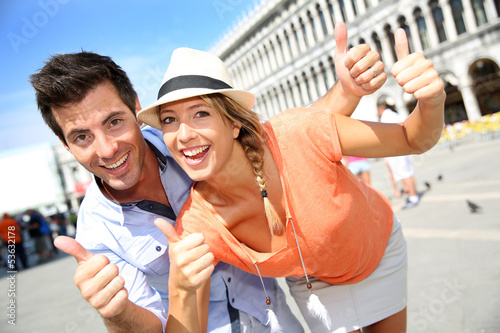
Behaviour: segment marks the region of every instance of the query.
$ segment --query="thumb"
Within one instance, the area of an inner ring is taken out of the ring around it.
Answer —
[[[335,39],[336,43],[335,56],[345,55],[347,51],[347,30],[345,24],[346,23],[340,22],[336,24],[335,29]]]
[[[398,60],[400,60],[405,57],[409,55],[409,49],[407,37],[405,32],[402,28],[398,28],[395,32],[395,43]]]
[[[64,236],[58,236],[54,241],[54,245],[59,249],[75,257],[78,263],[85,262],[92,258],[94,254],[88,251],[82,246],[74,239],[70,237]]]
[[[167,221],[161,218],[157,218],[155,221],[155,225],[164,233],[170,245],[181,240],[174,227]]]

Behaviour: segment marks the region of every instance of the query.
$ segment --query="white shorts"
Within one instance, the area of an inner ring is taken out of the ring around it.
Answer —
[[[352,162],[348,164],[348,168],[353,174],[357,175],[363,172],[370,172],[370,165],[368,161],[365,160],[362,160],[358,161]]]
[[[408,178],[414,175],[414,170],[410,160],[410,156],[397,156],[385,158],[392,172],[395,181],[399,181],[403,179]]]
[[[332,285],[315,278],[310,278],[312,285],[312,292],[317,295],[328,311],[332,321],[332,332],[351,332],[370,325],[399,312],[407,306],[407,259],[406,244],[399,221],[394,216],[394,222],[391,234],[383,257],[377,268],[364,280],[355,284],[343,285]],[[312,332],[317,333],[329,332],[321,321],[308,314],[307,303],[310,293],[306,286],[307,283],[305,277],[299,279],[290,277],[286,279],[292,295]]]

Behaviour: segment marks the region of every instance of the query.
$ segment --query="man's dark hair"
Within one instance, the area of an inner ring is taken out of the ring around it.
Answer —
[[[37,105],[45,122],[58,137],[66,144],[64,135],[52,112],[52,107],[61,107],[80,102],[94,89],[99,85],[108,81],[115,87],[121,99],[135,115],[136,99],[137,95],[126,73],[109,57],[90,52],[78,52],[80,53],[60,54],[53,55],[38,72],[30,76],[30,82],[35,90]]]

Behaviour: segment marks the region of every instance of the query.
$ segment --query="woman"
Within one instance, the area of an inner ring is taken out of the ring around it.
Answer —
[[[342,328],[349,332],[402,332],[406,330],[406,250],[399,223],[393,214],[389,201],[381,194],[359,181],[342,165],[342,155],[376,157],[421,153],[431,148],[438,140],[443,126],[444,93],[443,86],[432,64],[420,54],[408,54],[408,44],[403,30],[397,30],[396,37],[399,60],[391,71],[406,92],[411,93],[420,101],[411,115],[403,124],[387,124],[364,122],[332,114],[324,109],[304,108],[290,109],[263,123],[252,110],[254,96],[247,92],[233,89],[228,74],[220,59],[207,53],[183,48],[174,52],[156,103],[137,114],[140,121],[163,130],[165,143],[176,160],[195,182],[190,197],[178,217],[176,228],[180,234],[203,233],[212,253],[202,257],[199,264],[205,267],[220,260],[261,276],[287,276],[291,291],[304,314],[310,289],[319,297],[332,317],[332,329]],[[312,332],[326,332],[325,327],[316,319],[305,316]]]

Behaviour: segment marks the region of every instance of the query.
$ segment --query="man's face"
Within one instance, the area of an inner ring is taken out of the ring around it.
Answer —
[[[88,171],[99,177],[111,187],[117,190],[124,190],[130,188],[138,183],[142,174],[146,145],[138,124],[133,113],[122,101],[113,85],[109,81],[99,85],[84,98],[81,102],[53,109],[54,115],[62,130],[67,143],[67,147],[81,165],[85,167]]]

